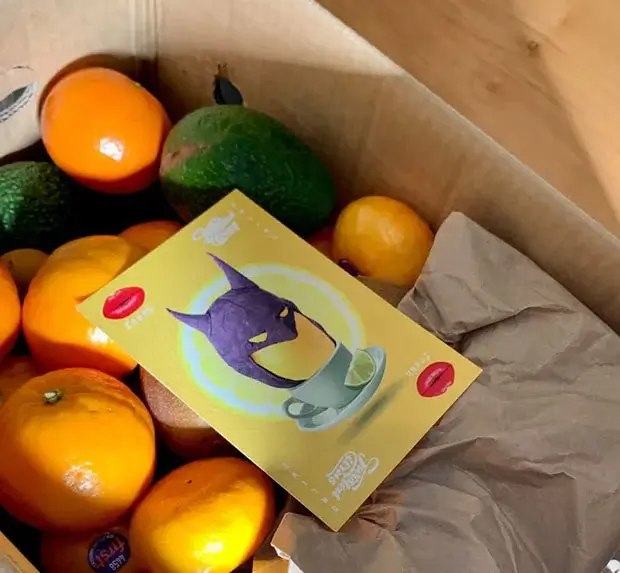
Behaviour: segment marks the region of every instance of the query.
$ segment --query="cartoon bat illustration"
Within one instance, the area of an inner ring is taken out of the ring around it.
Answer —
[[[305,374],[300,378],[283,375],[266,366],[273,363],[274,348],[286,345],[286,356],[301,356],[297,363],[303,362],[303,358],[315,350],[315,354],[328,358],[337,343],[319,323],[302,313],[295,303],[263,289],[224,261],[209,253],[212,259],[224,273],[231,289],[218,297],[204,314],[192,315],[167,309],[176,319],[204,334],[222,359],[235,371],[260,382],[276,388],[292,388],[312,376],[320,366],[320,359],[315,368],[305,368]],[[296,360],[287,360],[289,364]],[[300,373],[304,368],[297,368]]]

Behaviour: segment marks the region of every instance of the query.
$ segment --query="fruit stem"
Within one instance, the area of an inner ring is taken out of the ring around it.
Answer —
[[[229,78],[227,65],[224,62],[217,65],[217,71],[214,77],[213,92],[213,98],[217,105],[243,105],[244,103],[243,97],[239,89],[231,82]]]
[[[44,401],[46,405],[53,405],[62,399],[64,393],[60,390],[53,390],[44,393]]]

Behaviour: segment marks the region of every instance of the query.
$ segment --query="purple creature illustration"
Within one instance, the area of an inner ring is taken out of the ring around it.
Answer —
[[[211,257],[224,273],[231,288],[215,300],[204,314],[186,314],[167,309],[173,316],[186,325],[199,331],[205,335],[220,357],[235,371],[262,383],[277,388],[292,388],[306,380],[291,380],[280,376],[263,367],[254,360],[252,355],[266,347],[296,339],[298,335],[294,315],[299,314],[303,316],[324,333],[336,345],[335,341],[320,324],[302,313],[295,303],[265,290],[221,259],[209,253]],[[259,336],[266,332],[266,337]]]

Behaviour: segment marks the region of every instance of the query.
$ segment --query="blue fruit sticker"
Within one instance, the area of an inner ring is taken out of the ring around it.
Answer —
[[[116,533],[106,532],[97,539],[91,546],[88,555],[89,565],[96,573],[113,573],[118,571],[124,567],[128,562],[130,558],[130,549],[128,540],[122,535]]]

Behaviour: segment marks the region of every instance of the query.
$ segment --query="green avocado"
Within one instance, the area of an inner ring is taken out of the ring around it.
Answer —
[[[151,220],[176,218],[158,186],[130,195],[113,195],[92,191],[82,187],[51,163],[30,161],[13,163],[0,167],[0,254],[19,248],[37,248],[49,253],[62,244],[78,237],[99,234],[117,234],[132,225]]]
[[[163,190],[169,202],[186,223],[198,216],[233,189],[238,189],[291,229],[302,236],[312,234],[327,224],[335,206],[335,186],[326,168],[314,152],[284,125],[265,114],[239,105],[221,105],[198,109],[184,117],[171,131],[164,145],[160,174]]]
[[[51,163],[30,161],[13,163],[0,167],[0,254],[18,248],[36,248],[49,252],[69,238],[71,233],[72,207],[75,184],[55,166]]]

